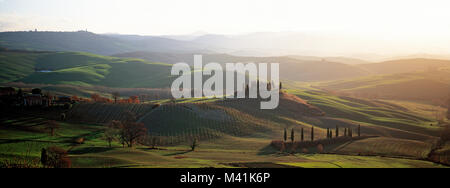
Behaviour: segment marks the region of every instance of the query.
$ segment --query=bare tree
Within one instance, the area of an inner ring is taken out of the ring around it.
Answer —
[[[48,122],[47,125],[47,129],[49,129],[52,137],[53,136],[54,136],[57,129],[61,128],[60,127],[59,123],[55,121],[52,120]]]
[[[117,104],[118,97],[119,99],[120,97],[120,93],[118,92],[112,92],[111,94],[114,100],[115,104]]]
[[[112,142],[117,140],[119,136],[119,131],[118,129],[122,126],[120,121],[112,121],[107,127],[104,133],[104,139],[108,142],[110,149],[112,146]]]
[[[192,143],[191,146],[191,151],[195,151],[195,150],[198,146],[198,142],[197,138],[195,138]]]
[[[148,131],[143,123],[137,123],[136,120],[137,118],[135,114],[131,112],[127,112],[126,115],[125,121],[119,124],[119,137],[121,141],[129,147],[133,147],[133,144],[140,140],[140,139],[144,138],[145,135],[147,135]]]

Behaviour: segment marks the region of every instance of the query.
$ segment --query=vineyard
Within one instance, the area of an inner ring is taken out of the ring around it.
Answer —
[[[238,137],[255,136],[269,138],[279,135],[283,129],[294,124],[284,118],[297,119],[304,116],[324,116],[323,112],[307,103],[299,98],[292,95],[282,94],[280,102],[280,108],[274,111],[270,111],[260,110],[261,99],[224,99],[208,100],[205,102],[199,102],[195,101],[188,103],[183,102],[177,103],[166,102],[161,105],[149,104],[117,104],[87,103],[77,104],[66,114],[68,121],[97,124],[107,124],[114,120],[123,121],[128,111],[136,115],[138,122],[142,122],[149,130],[149,135],[159,140],[159,144],[168,145],[183,143],[188,143],[194,139],[205,140],[209,140],[219,138],[225,136],[234,136]],[[323,131],[318,130],[319,134]]]
[[[363,140],[357,141],[341,147],[336,148],[335,152],[341,154],[351,154],[368,155],[387,156],[391,156],[406,157],[420,159],[427,159],[428,155],[432,149],[433,145],[432,143],[411,140],[391,138],[379,137],[381,138],[374,138]]]
[[[292,95],[282,94],[280,101],[280,107],[276,110],[269,111],[260,109],[261,99],[225,99],[215,100],[211,102],[197,103],[169,104],[163,105],[142,118],[140,122],[144,123],[150,131],[150,135],[158,138],[164,144],[169,144],[186,143],[194,139],[205,140],[215,139],[225,136],[247,137],[252,136],[268,138],[278,137],[284,128],[298,125],[286,120],[282,117],[297,119],[304,116],[322,116],[325,114],[319,109],[307,104],[306,102]],[[318,130],[318,135],[325,131]],[[300,126],[296,128],[300,130]]]
[[[66,114],[68,120],[75,122],[79,122],[97,124],[107,124],[114,120],[123,121],[126,117],[127,112],[132,112],[138,117],[142,116],[146,113],[152,110],[154,106],[153,104],[114,104],[92,103],[87,103],[85,104],[80,104],[74,105],[72,109]]]
[[[147,127],[151,136],[161,138],[162,142],[161,144],[170,144],[185,143],[194,139],[207,140],[219,138],[226,135],[243,137],[258,134],[266,134],[272,132],[273,127],[268,126],[274,122],[266,121],[241,112],[235,109],[223,107],[215,104],[207,103],[200,103],[198,104],[172,104],[164,105],[159,108],[154,110],[150,115],[141,120]]]

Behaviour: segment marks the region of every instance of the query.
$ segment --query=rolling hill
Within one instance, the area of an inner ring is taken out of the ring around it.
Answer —
[[[354,96],[384,99],[409,100],[424,101],[430,103],[441,104],[435,102],[445,101],[450,93],[450,69],[442,68],[438,70],[434,70],[410,73],[405,73],[388,75],[372,76],[361,78],[338,81],[327,82],[319,83],[317,86],[324,89],[334,91],[343,94]]]
[[[21,50],[50,51],[84,52],[105,55],[111,55],[113,54],[144,50],[160,52],[191,52],[202,51],[207,48],[203,45],[196,44],[191,42],[174,40],[165,38],[157,37],[130,36],[126,35],[101,35],[82,31],[77,32],[0,32],[0,46],[5,47],[10,49]]]
[[[358,67],[345,64],[318,60],[319,61],[311,60],[303,60],[287,57],[249,57],[235,56],[224,54],[203,54],[203,62],[206,63],[214,62],[222,64],[229,63],[251,63],[249,62],[258,63],[280,63],[280,75],[281,79],[307,82],[312,81],[324,81],[345,79],[366,76],[370,74],[368,71]],[[145,52],[140,52],[135,52],[113,55],[117,57],[128,57],[145,59],[154,62],[163,62],[173,64],[181,62],[185,62],[193,66],[193,54],[179,53],[167,53]]]
[[[417,59],[402,59],[376,63],[357,65],[357,66],[366,70],[374,74],[392,74],[405,73],[429,70],[429,71],[433,70],[437,70],[444,67],[450,67],[450,60],[428,59],[419,58]]]
[[[75,52],[39,52],[17,51],[2,51],[0,54],[0,68],[1,70],[0,83],[17,82],[22,82],[32,84],[56,84],[86,86],[100,86],[130,88],[166,88],[170,86],[171,82],[170,73],[171,65],[160,63],[151,63],[140,59],[120,58],[101,56],[87,53]]]

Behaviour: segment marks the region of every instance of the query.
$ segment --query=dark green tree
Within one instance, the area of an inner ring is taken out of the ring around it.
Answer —
[[[38,88],[34,88],[36,89],[32,89],[32,94],[41,95],[42,95],[42,90]]]
[[[304,128],[302,128],[301,131],[301,140],[303,143],[304,139]]]
[[[287,129],[285,127],[284,132],[284,142],[288,141],[287,140]]]
[[[334,137],[338,138],[339,136],[339,126],[336,126],[336,136]]]
[[[358,137],[361,137],[361,125],[358,125]]]
[[[311,130],[311,141],[314,141],[314,125]]]
[[[291,142],[294,143],[295,139],[295,132],[293,128],[291,131]]]
[[[448,102],[447,106],[448,104],[447,118],[448,119],[450,120],[450,99],[449,97],[447,104]]]
[[[191,146],[191,151],[195,151],[195,150],[198,146],[198,142],[197,138],[195,138],[192,143]]]

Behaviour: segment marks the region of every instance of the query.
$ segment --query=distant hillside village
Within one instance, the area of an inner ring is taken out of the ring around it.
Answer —
[[[69,107],[74,104],[79,103],[104,103],[137,104],[141,103],[138,96],[132,96],[126,99],[119,99],[117,94],[113,95],[114,99],[107,98],[102,96],[98,94],[92,94],[90,98],[84,98],[76,96],[53,95],[49,92],[43,92],[43,90],[39,88],[29,89],[28,90],[18,89],[11,87],[0,87],[0,105],[4,106],[31,107],[43,107],[62,106]]]

